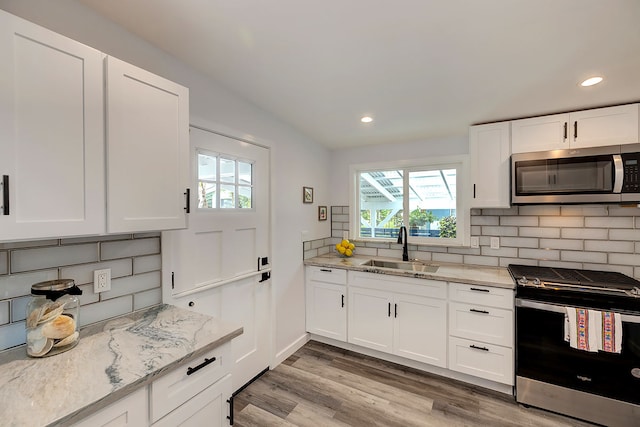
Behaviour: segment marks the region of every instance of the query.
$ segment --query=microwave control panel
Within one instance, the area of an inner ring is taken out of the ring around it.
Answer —
[[[623,153],[622,158],[624,173],[622,192],[625,193],[636,193],[640,192],[640,178],[639,174],[640,160],[640,153]]]

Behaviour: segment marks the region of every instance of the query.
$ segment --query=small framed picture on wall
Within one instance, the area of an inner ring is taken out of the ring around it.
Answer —
[[[319,206],[318,209],[318,220],[321,221],[326,221],[327,219],[327,206]]]
[[[303,187],[303,203],[313,203],[313,188],[311,187]]]

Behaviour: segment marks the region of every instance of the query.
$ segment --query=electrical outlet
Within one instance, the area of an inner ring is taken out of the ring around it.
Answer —
[[[490,244],[491,249],[498,249],[500,248],[499,237],[491,237]]]
[[[98,293],[107,291],[111,290],[111,269],[103,269],[101,270],[94,270],[94,293]]]
[[[479,237],[475,236],[472,236],[470,240],[470,244],[471,248],[479,248]]]

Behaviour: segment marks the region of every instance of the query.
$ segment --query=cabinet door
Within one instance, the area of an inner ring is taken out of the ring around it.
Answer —
[[[188,186],[189,122],[188,89],[184,87],[112,57],[107,57],[107,78],[107,231],[112,233],[186,228],[186,190]]]
[[[552,115],[511,121],[511,130],[512,134],[511,145],[511,149],[512,153],[518,153],[544,151],[570,148],[570,142],[569,135],[571,130],[569,128],[569,114]]]
[[[230,424],[228,417],[230,410],[228,400],[231,396],[232,392],[232,387],[231,376],[228,375],[208,388],[201,392],[157,422],[152,427],[203,427],[201,426],[214,427],[229,426]]]
[[[347,326],[346,291],[346,286],[314,281],[308,281],[306,288],[306,330],[308,332],[346,342]]]
[[[469,129],[469,149],[471,162],[472,190],[471,207],[482,208],[488,207],[493,208],[506,208],[510,207],[509,181],[510,159],[511,150],[510,145],[510,122],[474,126]]]
[[[639,130],[638,126],[639,114],[638,104],[627,105],[588,110],[571,113],[571,148],[580,148],[639,143]]]
[[[392,297],[390,293],[381,291],[354,287],[350,287],[348,293],[349,308],[348,315],[349,322],[348,333],[348,342],[388,353],[392,353],[393,336],[393,321],[391,309]]]
[[[394,354],[404,357],[444,368],[447,363],[447,331],[446,322],[447,305],[446,301],[409,295],[400,294],[395,296],[393,309],[394,323]]]
[[[148,395],[147,386],[140,389],[104,408],[75,424],[72,425],[75,427],[137,427],[149,425],[148,408]]]
[[[0,178],[7,175],[8,185],[0,187],[0,240],[28,239],[105,233],[104,180],[103,75],[102,66],[103,56],[100,52],[4,12],[0,11],[0,125]],[[2,203],[6,195],[9,203]]]

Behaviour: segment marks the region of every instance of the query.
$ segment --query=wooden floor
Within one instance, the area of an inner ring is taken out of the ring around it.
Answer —
[[[311,341],[275,369],[268,372],[237,395],[234,402],[236,427],[301,426],[382,426],[386,427],[431,426],[592,426],[587,423],[516,404],[513,397],[344,350],[317,342]]]

